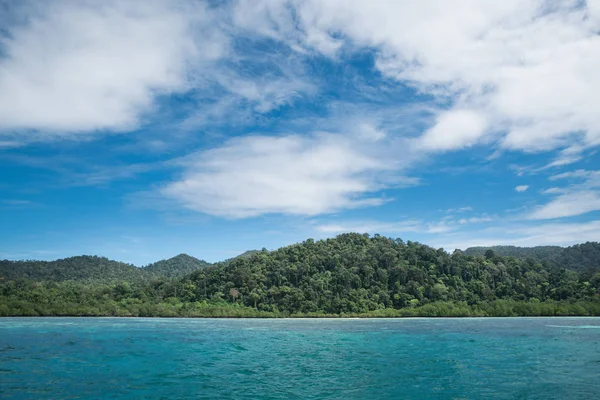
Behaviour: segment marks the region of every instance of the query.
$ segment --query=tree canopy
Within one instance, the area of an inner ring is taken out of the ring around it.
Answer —
[[[569,247],[551,246],[522,247],[510,246],[472,247],[465,250],[467,255],[484,255],[486,251],[491,250],[501,256],[505,257],[509,256],[524,259],[530,258],[545,265],[555,268],[562,268],[580,271],[588,271],[600,268],[600,243],[596,242],[586,242],[586,243],[574,245]]]
[[[180,278],[198,269],[206,267],[211,264],[185,254],[181,254],[168,260],[162,260],[144,267],[139,268],[133,265],[111,260],[103,257],[85,255],[50,261],[37,261],[33,260],[17,261],[0,260],[0,279],[6,280],[27,279],[40,282],[45,281],[57,282],[68,281],[77,281],[94,283],[127,282],[131,283],[147,281],[158,278]]]
[[[493,248],[488,248],[480,256],[458,251],[451,253],[414,242],[374,235],[349,233],[330,239],[315,241],[311,239],[273,251],[254,251],[239,257],[211,265],[184,255],[157,263],[135,272],[135,267],[124,264],[113,265],[105,259],[91,258],[100,264],[131,272],[132,279],[110,280],[65,280],[60,274],[49,272],[10,277],[5,275],[0,287],[0,315],[82,315],[213,316],[313,316],[337,315],[384,316],[420,315],[436,316],[483,315],[600,315],[600,275],[597,254],[598,242],[569,247],[571,265],[586,262],[588,267],[573,270],[531,257],[520,258],[502,255]],[[138,279],[137,273],[153,275],[148,279]],[[54,274],[61,279],[40,279]],[[186,276],[179,275],[183,270],[190,271]]]

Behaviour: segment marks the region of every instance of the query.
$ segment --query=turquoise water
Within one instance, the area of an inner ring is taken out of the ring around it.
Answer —
[[[71,398],[170,399],[382,399],[593,399],[600,397],[600,319],[586,318],[434,319],[321,320],[181,319],[40,318],[0,318],[0,398],[5,399],[67,399]]]

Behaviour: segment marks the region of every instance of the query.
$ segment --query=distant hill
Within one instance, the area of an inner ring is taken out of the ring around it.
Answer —
[[[505,257],[514,257],[523,259],[530,258],[528,257],[538,260],[547,259],[555,257],[565,249],[559,246],[542,246],[528,247],[506,246],[494,246],[486,247],[480,246],[482,247],[473,247],[467,248],[464,252],[468,255],[476,256],[478,255],[483,256],[487,250],[493,250],[498,255]]]
[[[142,268],[140,269],[147,275],[153,277],[179,278],[189,274],[199,269],[212,265],[207,262],[193,257],[186,254],[181,254],[166,260],[162,260]]]
[[[217,263],[218,264],[220,264],[227,265],[236,260],[249,258],[256,254],[260,253],[262,251],[260,250],[249,250],[242,253],[237,256],[233,257]]]
[[[168,260],[162,260],[142,268],[137,267],[133,265],[115,261],[102,257],[85,255],[50,261],[37,261],[33,260],[19,261],[0,260],[0,278],[6,281],[18,279],[27,279],[35,281],[47,281],[60,282],[69,280],[102,283],[119,282],[124,281],[132,283],[146,281],[159,278],[179,278],[211,264],[185,254],[181,254]]]
[[[16,261],[0,260],[0,276],[3,280],[28,279],[36,281],[54,281],[58,282],[70,280],[79,281],[101,282],[124,281],[134,282],[143,280],[144,274],[142,270],[133,265],[115,261],[102,257],[85,255],[50,261],[36,261],[32,260],[22,261]]]
[[[566,248],[526,249],[503,247],[469,250],[474,256],[458,251],[451,253],[416,242],[365,234],[347,233],[328,239],[316,241],[312,239],[271,251],[251,251],[227,261],[210,265],[187,255],[181,255],[140,268],[99,257],[84,256],[50,262],[0,262],[0,316],[23,315],[200,316],[218,317],[233,316],[323,316],[327,315],[412,316],[475,316],[600,315],[600,270],[592,271],[600,259],[600,243],[586,243]],[[518,257],[501,257],[499,252],[510,252]],[[180,278],[168,278],[185,274],[190,270],[194,271]]]
[[[16,261],[0,260],[0,281],[9,281],[19,279],[54,282],[73,281],[100,283],[129,282],[129,283],[148,282],[154,279],[179,279],[212,265],[226,267],[241,262],[260,262],[265,257],[273,257],[278,251],[270,252],[264,249],[247,251],[233,258],[214,264],[193,257],[186,254],[181,254],[170,259],[158,261],[141,268],[129,264],[111,260],[103,257],[85,255],[50,261]],[[503,257],[514,257],[524,261],[529,259],[542,264],[547,268],[567,269],[579,272],[588,272],[600,269],[600,242],[588,242],[568,247],[551,246],[525,247],[507,246],[473,247],[467,249],[463,252],[469,256],[486,256],[486,251],[491,250],[497,255]]]
[[[546,263],[552,267],[569,269],[581,272],[596,269],[600,269],[600,243],[596,242],[586,242],[586,243],[574,245],[569,247],[551,246],[522,247],[510,246],[472,247],[465,250],[466,255],[483,256],[487,250],[492,250],[498,255],[505,257],[515,257],[521,259],[532,259],[539,262]]]
[[[581,299],[596,299],[600,289],[600,271],[590,274],[551,267],[535,260],[499,256],[493,253],[482,256],[472,256],[459,252],[450,253],[420,243],[364,234],[348,233],[329,239],[316,241],[312,239],[276,250],[255,252],[248,257],[237,257],[227,262],[217,263],[183,278],[180,296],[185,287],[197,288],[195,292],[184,295],[195,301],[226,301],[268,312],[340,314],[367,312],[389,308],[409,308],[440,301],[476,305],[499,300],[540,303],[546,301],[557,301]],[[580,269],[595,263],[593,251],[599,246],[593,243],[573,246],[560,254],[568,265]],[[590,257],[574,257],[578,252]]]

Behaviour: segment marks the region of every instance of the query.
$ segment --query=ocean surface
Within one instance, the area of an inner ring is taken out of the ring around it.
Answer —
[[[600,318],[496,318],[474,319],[188,319],[99,318],[0,318],[0,398],[6,399],[409,399],[600,399]]]

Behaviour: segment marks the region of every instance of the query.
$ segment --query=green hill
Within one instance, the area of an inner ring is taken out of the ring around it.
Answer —
[[[162,277],[169,278],[180,278],[202,268],[209,266],[210,264],[205,261],[195,258],[186,254],[181,254],[166,260],[162,260],[144,267],[140,269],[147,275],[156,278]]]
[[[102,257],[85,255],[50,261],[35,261],[31,260],[23,261],[16,261],[0,260],[0,277],[5,280],[27,279],[35,281],[53,281],[58,282],[72,280],[76,281],[105,282],[123,281],[134,282],[142,280],[144,275],[140,269],[133,265],[115,261]]]
[[[503,257],[514,257],[523,259],[530,258],[541,260],[552,258],[561,252],[564,248],[559,246],[542,246],[528,247],[506,246],[492,246],[486,247],[480,246],[482,247],[473,247],[467,248],[464,252],[469,255],[478,255],[483,256],[487,250],[492,250],[497,254]]]
[[[236,260],[243,258],[247,258],[251,257],[256,254],[262,252],[259,250],[248,250],[234,257],[219,262],[214,264],[227,265]]]
[[[465,253],[469,255],[477,255],[484,256],[486,251],[491,250],[498,255],[505,257],[515,257],[521,259],[532,259],[538,262],[544,263],[553,268],[564,268],[579,271],[586,271],[600,268],[600,243],[596,242],[586,242],[586,243],[574,245],[569,247],[549,246],[523,247],[509,246],[473,247],[466,249]]]
[[[539,301],[575,299],[596,296],[600,287],[600,274],[582,273],[545,266],[538,262],[510,257],[505,258],[492,253],[489,257],[471,256],[459,251],[452,254],[419,243],[376,236],[354,234],[340,234],[337,238],[318,241],[310,240],[269,252],[263,250],[248,257],[236,258],[225,264],[217,264],[194,273],[183,282],[198,289],[189,297],[190,301],[210,301],[216,298],[271,312],[318,312],[330,314],[367,312],[389,308],[398,309],[437,302],[464,303],[474,305],[499,300],[522,301]]]
[[[51,261],[16,261],[0,260],[0,279],[7,281],[19,279],[26,279],[34,281],[60,282],[67,281],[76,281],[102,283],[120,282],[137,283],[163,278],[169,279],[182,277],[210,264],[185,254],[181,254],[168,260],[162,260],[142,268],[132,265],[96,256],[79,256]]]
[[[50,262],[0,262],[3,279],[0,283],[0,315],[103,315],[126,316],[317,316],[333,315],[382,316],[495,316],[536,315],[600,315],[600,272],[597,268],[598,243],[587,243],[566,248],[550,257],[551,252],[538,252],[536,257],[548,257],[541,262],[520,249],[520,257],[502,256],[491,248],[472,256],[459,250],[451,253],[415,242],[350,232],[327,240],[309,240],[272,251],[253,251],[227,261],[210,265],[187,255],[182,255],[141,268],[97,257],[84,256]],[[188,270],[194,271],[180,278],[176,278]]]

